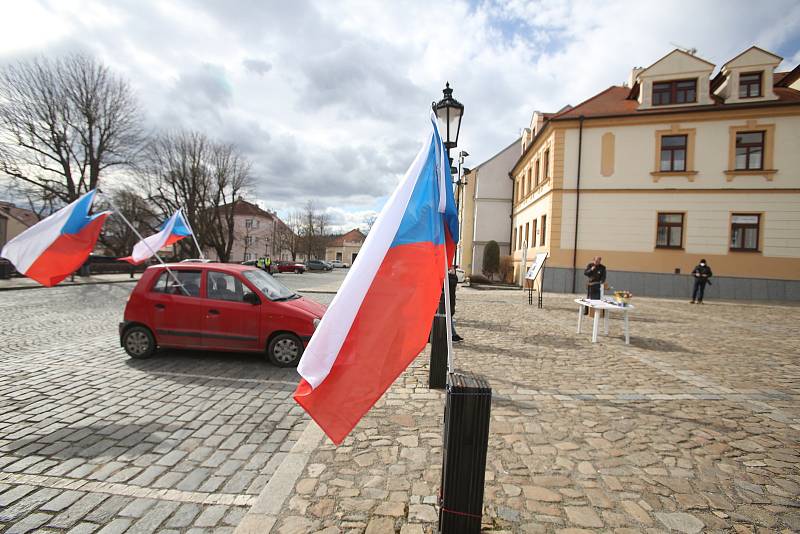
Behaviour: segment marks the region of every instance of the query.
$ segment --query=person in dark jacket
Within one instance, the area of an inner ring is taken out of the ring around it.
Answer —
[[[713,275],[713,274],[705,259],[701,259],[699,264],[694,269],[692,272],[694,279],[694,283],[691,304],[702,304],[703,302],[704,292],[706,284],[711,284],[710,279]]]
[[[451,317],[451,324],[452,340],[455,342],[459,342],[464,339],[456,333],[453,317],[455,313],[456,293],[458,278],[455,272],[455,264],[452,269],[450,269],[448,273],[449,289],[450,313]],[[440,299],[440,305],[444,308],[444,286],[442,292]]]
[[[601,257],[598,256],[593,259],[592,263],[588,264],[583,274],[588,278],[587,287],[587,298],[591,300],[599,300],[601,297],[601,288],[606,280],[606,268],[601,262]],[[589,311],[588,307],[584,307],[584,314],[587,315]]]

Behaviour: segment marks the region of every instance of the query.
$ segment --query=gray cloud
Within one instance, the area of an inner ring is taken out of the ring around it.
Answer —
[[[248,58],[242,61],[242,65],[249,71],[261,76],[269,72],[272,68],[272,64],[269,61]]]

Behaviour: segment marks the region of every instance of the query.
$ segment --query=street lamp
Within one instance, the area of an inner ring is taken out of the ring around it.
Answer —
[[[447,82],[443,92],[444,97],[438,102],[431,103],[433,110],[437,117],[439,124],[440,133],[444,133],[443,140],[449,156],[449,150],[456,147],[460,130],[461,121],[464,109],[463,105],[452,97],[453,91]]]

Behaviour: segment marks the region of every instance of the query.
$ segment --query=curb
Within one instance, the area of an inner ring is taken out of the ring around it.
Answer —
[[[236,527],[234,534],[267,534],[272,531],[283,509],[283,503],[291,493],[310,458],[311,454],[319,444],[323,437],[323,432],[313,421],[309,421],[301,436],[278,467],[249,510]]]
[[[81,282],[80,283],[74,282],[62,283],[55,286],[55,288],[88,285],[118,284],[127,283],[138,282],[139,278],[130,279],[117,281],[103,281]],[[0,287],[0,291],[28,290],[35,289],[53,289],[49,287],[38,285],[34,285],[30,286]]]

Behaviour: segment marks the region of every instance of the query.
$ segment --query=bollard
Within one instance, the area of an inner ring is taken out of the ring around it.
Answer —
[[[436,314],[434,315],[431,333],[431,351],[429,371],[429,389],[443,389],[446,387],[447,373],[447,343],[446,320],[444,313],[444,303],[441,298],[439,306]]]
[[[475,374],[456,370],[449,374],[446,394],[442,473],[439,498],[439,520],[437,533],[442,534],[479,534],[481,525],[492,391],[485,379]]]

